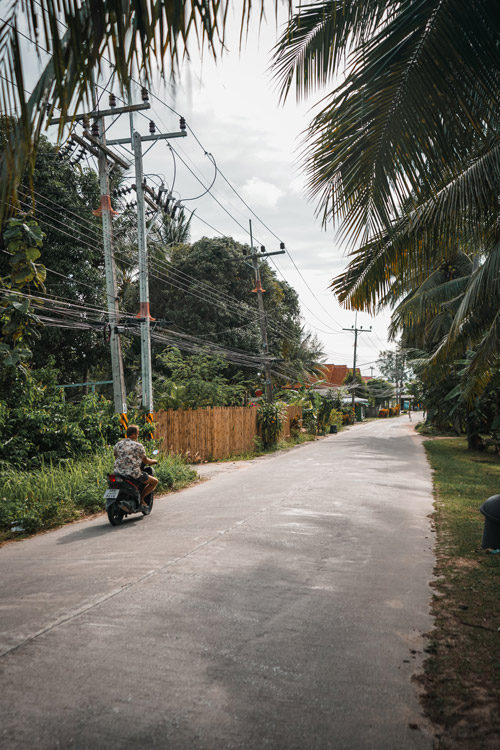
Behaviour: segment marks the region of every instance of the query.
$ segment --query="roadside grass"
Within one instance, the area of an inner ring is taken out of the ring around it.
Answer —
[[[500,459],[495,454],[468,452],[466,440],[459,438],[426,440],[424,445],[433,470],[435,501],[434,523],[436,534],[436,576],[432,606],[435,624],[427,649],[429,656],[425,663],[423,676],[419,678],[425,688],[424,704],[431,719],[442,728],[437,747],[441,750],[483,750],[499,746],[500,725],[500,556],[480,547],[484,520],[478,508],[489,496],[500,493]]]
[[[104,492],[107,487],[106,474],[112,470],[113,464],[112,448],[94,456],[79,460],[69,460],[45,466],[38,470],[20,472],[11,469],[0,473],[0,543],[46,530],[104,510]],[[155,473],[159,481],[158,492],[181,489],[196,479],[198,475],[178,456],[163,456],[159,454]]]

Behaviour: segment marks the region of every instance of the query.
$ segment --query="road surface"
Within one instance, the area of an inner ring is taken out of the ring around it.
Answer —
[[[202,467],[212,477],[186,490],[157,500],[153,513],[112,528],[103,516],[0,548],[0,663],[1,667],[0,732],[2,750],[33,748],[211,750],[238,748],[250,750],[430,750],[433,742],[421,712],[412,675],[422,667],[423,634],[433,627],[429,612],[433,558],[429,515],[432,511],[430,473],[419,437],[406,417],[366,423],[295,449],[249,462]]]

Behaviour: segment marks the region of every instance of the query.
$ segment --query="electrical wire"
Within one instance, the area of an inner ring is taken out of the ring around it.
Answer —
[[[244,226],[231,214],[211,192],[211,190],[219,173],[228,186],[242,203],[265,229],[280,242],[282,242],[281,238],[269,227],[251,207],[240,194],[217,165],[214,158],[211,153],[207,151],[189,123],[186,123],[187,128],[205,155],[210,158],[214,164],[216,172],[211,185],[207,188],[204,184],[191,169],[170,144],[168,145],[172,153],[177,155],[191,173],[200,183],[204,188],[205,192],[194,198],[184,200],[194,200],[201,197],[209,192],[217,203],[244,232],[248,233]],[[313,291],[306,280],[289,251],[285,248],[287,254],[296,270],[306,287],[317,303],[338,327],[340,325],[330,314],[322,304]],[[180,113],[159,97],[154,92],[150,91],[149,95],[159,103],[166,107],[177,116],[181,117]],[[315,317],[325,325],[325,324],[301,299],[301,304]],[[105,87],[99,86],[102,90],[99,100],[102,96],[114,74],[113,70]],[[132,78],[130,78],[135,85],[143,87],[139,82]],[[110,65],[114,67],[112,62],[108,58],[103,58]],[[25,37],[31,42],[38,44],[29,37]],[[274,259],[272,264],[279,270]],[[139,112],[140,115],[148,119],[144,113]],[[325,331],[314,326],[318,331],[325,332]],[[58,20],[59,23],[66,28],[68,27]],[[341,331],[332,331],[335,333],[341,333]],[[35,0],[36,3],[42,7],[40,3]]]
[[[252,213],[265,228],[273,234],[273,236],[279,239],[279,237],[274,233],[267,226],[250,207],[239,194],[231,184],[229,181],[222,172],[220,172],[222,177],[229,186],[242,202]],[[201,143],[190,126],[189,127],[190,132],[194,135],[195,139],[203,150],[205,155],[206,155],[211,158],[213,162],[216,169],[216,175],[217,173],[218,169],[214,159],[212,155],[207,152],[203,147]],[[240,227],[241,228],[246,232],[245,228],[236,220],[234,218],[224,207],[216,198],[216,201],[228,214]],[[202,181],[197,178],[200,183],[205,189],[205,193],[209,192],[215,181],[215,176],[212,182],[212,185],[208,188],[206,188],[206,187]],[[101,99],[103,94],[107,87],[107,86],[113,75],[113,73],[112,73],[105,87],[99,87],[103,90],[99,98],[99,100]],[[168,107],[168,105],[165,102],[155,95],[153,94],[154,98]],[[192,171],[181,157],[179,157],[192,174],[196,177]],[[312,314],[316,317],[317,317],[315,313],[302,302],[301,302],[309,311]],[[316,326],[311,326],[315,329],[325,333],[329,333],[321,329],[317,328]],[[173,156],[175,163],[175,158],[174,154],[175,152],[169,144],[170,149],[171,148]],[[215,228],[210,225],[209,226],[216,231],[217,231]],[[29,38],[30,37],[25,37],[31,41],[34,41]],[[308,321],[307,321],[308,325],[313,325]],[[312,292],[313,291],[308,287],[312,294],[315,296]],[[275,267],[279,270],[273,260]],[[306,284],[305,279],[301,276],[303,280]],[[192,216],[195,212],[191,212]],[[299,272],[300,273],[299,269],[295,266]],[[134,81],[134,82],[138,85],[136,81]],[[293,259],[292,257],[292,262],[294,262]],[[339,332],[334,332],[337,333],[341,333]],[[173,111],[175,112],[175,110],[171,110]],[[140,113],[141,115],[144,113]],[[326,309],[325,312],[327,312]],[[199,218],[201,217],[196,217]]]

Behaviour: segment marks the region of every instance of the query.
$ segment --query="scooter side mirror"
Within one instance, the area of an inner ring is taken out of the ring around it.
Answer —
[[[159,450],[157,449],[156,448],[153,452],[153,455],[157,455],[159,454]]]

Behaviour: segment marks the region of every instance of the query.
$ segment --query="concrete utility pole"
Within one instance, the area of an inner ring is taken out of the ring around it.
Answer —
[[[126,416],[127,410],[126,391],[123,366],[120,335],[117,331],[119,320],[119,310],[112,236],[112,211],[110,199],[108,162],[105,150],[99,149],[98,163],[99,167],[99,177],[101,197],[101,206],[94,213],[101,216],[102,222],[106,281],[108,317],[110,328],[110,342],[114,401],[115,411],[123,416],[121,418],[124,425],[128,422]],[[103,117],[99,119],[99,141],[105,147],[105,121]]]
[[[273,252],[266,252],[264,247],[261,248],[260,256],[257,255],[253,242],[252,223],[249,219],[249,225],[251,245],[252,264],[255,272],[256,286],[253,292],[257,293],[259,316],[259,321],[261,333],[261,345],[266,383],[266,394],[267,400],[271,403],[273,400],[273,393],[271,377],[270,361],[267,334],[267,316],[265,310],[262,296],[265,291],[262,287],[258,257],[267,257],[274,255],[285,254],[284,243],[280,243],[280,250]]]
[[[142,136],[135,130],[133,115],[133,105],[129,105],[130,119],[130,137],[111,140],[107,141],[109,145],[132,145],[135,163],[135,185],[137,200],[138,249],[139,263],[140,308],[137,317],[140,321],[141,331],[141,354],[142,406],[146,411],[146,421],[151,423],[153,419],[152,413],[154,409],[152,382],[151,346],[150,335],[150,324],[153,319],[150,314],[149,291],[147,232],[145,208],[146,203],[154,208],[158,208],[145,193],[151,194],[151,190],[147,186],[144,179],[142,145],[143,141],[156,141],[162,139],[186,137],[186,123],[182,117],[180,121],[180,131],[156,135],[154,123],[150,123],[150,135]],[[147,99],[147,91],[143,89],[143,99]]]
[[[142,142],[187,136],[185,118],[180,118],[180,131],[156,135],[154,123],[150,123],[150,135],[141,137],[134,129],[133,112],[150,109],[148,90],[143,89],[142,94],[143,103],[134,105],[129,101],[128,105],[116,108],[116,97],[110,95],[110,110],[99,110],[97,96],[94,92],[93,111],[88,114],[80,114],[72,118],[65,118],[65,122],[83,121],[84,126],[83,139],[73,133],[70,138],[98,158],[101,193],[101,205],[93,214],[102,216],[109,322],[115,409],[120,413],[123,426],[127,427],[125,386],[119,332],[119,310],[116,289],[116,279],[112,240],[112,228],[111,219],[114,212],[111,206],[109,190],[109,175],[108,158],[125,170],[129,169],[131,165],[108,147],[120,144],[132,145],[134,155],[137,199],[138,241],[140,295],[140,309],[137,316],[141,325],[142,406],[147,410],[146,421],[152,422],[153,403],[150,328],[149,294],[148,271],[147,234],[145,211],[145,203],[158,209],[149,197],[145,196],[147,189],[143,174]],[[125,112],[130,113],[131,137],[106,141],[105,117],[114,117]],[[49,124],[61,124],[61,118],[50,119]],[[92,132],[88,132],[90,118],[94,120]]]
[[[262,287],[259,264],[255,248],[253,242],[252,223],[249,219],[252,262],[255,274],[256,286],[253,292],[257,293],[257,297],[259,314],[259,320],[261,335],[261,350],[263,357],[263,362],[265,375],[266,393],[267,400],[271,403],[273,400],[273,395],[267,333],[267,320],[263,300],[263,294],[265,291]]]
[[[101,200],[100,207],[93,213],[102,217],[108,317],[109,324],[113,390],[115,411],[120,414],[123,427],[127,427],[127,414],[126,393],[122,358],[120,337],[118,332],[119,314],[112,235],[112,216],[115,212],[111,208],[109,189],[109,159],[124,169],[128,169],[131,165],[107,146],[105,135],[105,118],[124,112],[136,111],[149,108],[151,104],[131,105],[120,108],[114,107],[107,110],[99,110],[96,91],[93,92],[93,112],[79,114],[74,117],[64,118],[64,122],[82,122],[84,127],[83,138],[72,133],[71,139],[87,150],[98,159]],[[48,125],[59,125],[63,120],[59,118],[52,118]],[[94,122],[91,133],[88,129],[91,118]]]
[[[354,342],[353,370],[353,379],[355,379],[356,373],[357,342],[358,333],[371,333],[372,326],[368,329],[363,329],[363,327],[357,328],[357,314],[356,312],[355,325],[350,328],[352,329],[342,329],[345,331],[353,332],[355,337]],[[355,409],[355,391],[356,389],[353,381],[352,394],[352,408]]]
[[[139,266],[140,307],[138,316],[141,328],[141,361],[142,383],[142,405],[148,414],[152,414],[153,408],[152,374],[151,357],[150,326],[151,317],[149,305],[148,254],[146,227],[144,184],[141,135],[135,130],[132,135],[132,142],[135,159],[135,170],[137,205],[138,242]]]
[[[265,252],[265,248],[261,246],[261,252],[257,254],[253,241],[252,223],[249,219],[249,230],[251,245],[252,266],[255,274],[255,279],[256,285],[252,292],[257,294],[259,317],[259,322],[261,334],[261,351],[266,383],[266,397],[271,404],[273,397],[271,377],[270,362],[272,358],[269,356],[269,352],[267,334],[267,316],[265,311],[262,294],[266,291],[262,287],[260,274],[259,259],[286,253],[284,242],[280,242],[280,250],[272,252]],[[235,258],[236,261],[241,261],[250,267],[250,263],[243,258]],[[246,249],[243,254],[246,256]]]

